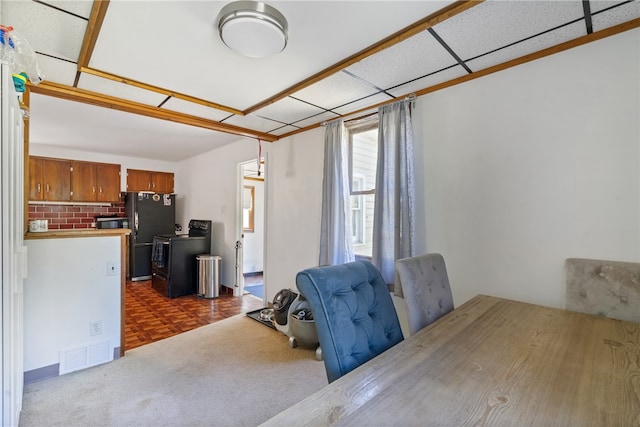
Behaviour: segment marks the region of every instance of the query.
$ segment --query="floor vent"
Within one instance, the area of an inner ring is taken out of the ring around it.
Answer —
[[[87,346],[72,347],[60,350],[59,355],[60,359],[59,372],[60,375],[108,362],[113,360],[113,355],[110,349],[110,343],[108,339],[104,341],[94,342],[85,345]]]

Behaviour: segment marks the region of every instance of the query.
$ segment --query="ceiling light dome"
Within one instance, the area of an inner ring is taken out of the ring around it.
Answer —
[[[262,58],[279,53],[286,47],[288,38],[288,26],[286,18],[275,8],[262,2],[252,1],[237,1],[228,4],[222,8],[218,16],[218,31],[223,42],[231,49],[245,56],[257,58]]]

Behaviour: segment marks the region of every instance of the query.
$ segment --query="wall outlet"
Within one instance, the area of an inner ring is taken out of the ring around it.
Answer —
[[[118,274],[118,270],[116,262],[110,261],[108,261],[107,264],[107,276],[113,276]]]
[[[92,336],[101,335],[103,331],[102,324],[102,320],[98,321],[90,322],[90,335]]]

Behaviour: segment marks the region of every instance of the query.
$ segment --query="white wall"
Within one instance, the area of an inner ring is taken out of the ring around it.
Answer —
[[[266,156],[265,192],[266,196],[266,222],[265,231],[266,247],[264,270],[265,296],[270,302],[277,292],[284,288],[295,288],[295,274],[301,269],[317,265],[318,255],[321,201],[320,196],[322,179],[323,129],[317,129],[312,131],[281,140],[273,144],[263,144],[263,152]],[[179,170],[182,186],[178,195],[179,217],[183,222],[189,218],[204,218],[213,220],[212,253],[222,256],[221,273],[221,283],[228,286],[234,285],[235,265],[235,242],[237,238],[238,217],[238,164],[256,158],[256,141],[244,139],[197,157],[181,162]]]
[[[426,231],[427,250],[444,254],[449,272],[457,304],[479,293],[488,293],[563,308],[565,299],[564,260],[569,257],[596,258],[623,261],[637,261],[640,254],[639,203],[639,64],[640,30],[635,30],[420,98],[417,105],[415,121],[420,124],[424,152]]]
[[[74,160],[117,164],[121,164],[121,191],[126,191],[126,173],[127,169],[134,169],[149,170],[174,173],[174,184],[176,193],[180,183],[180,177],[176,173],[178,163],[174,162],[160,161],[133,157],[119,156],[61,148],[44,144],[40,144],[30,143],[29,150],[30,155],[46,157],[60,158]]]
[[[115,348],[120,347],[120,308],[121,298],[120,253],[121,237],[99,237],[26,240],[28,248],[28,274],[24,284],[24,372],[59,364],[59,351],[67,348],[91,345],[97,341],[110,340],[109,352],[112,357]],[[95,321],[102,321],[103,334],[90,336],[89,324]],[[107,276],[107,262],[113,262],[117,269],[117,275]]]
[[[418,98],[415,112],[417,185],[418,252],[437,251],[445,256],[457,306],[479,292],[560,307],[564,306],[564,260],[569,257],[585,257],[637,262],[640,252],[640,104],[640,30],[634,30]],[[266,252],[265,266],[268,301],[281,289],[295,286],[295,273],[318,262],[324,128],[318,128],[268,145]],[[185,204],[185,215],[211,214],[225,232],[225,254],[232,254],[234,218],[235,163],[255,157],[252,144],[241,141],[181,164],[180,177],[191,176],[183,191],[192,202]],[[194,191],[207,196],[201,202],[190,196]],[[228,262],[225,280],[230,277]]]
[[[239,208],[240,186],[238,164],[257,158],[257,142],[252,139],[241,139],[235,143],[225,146],[199,156],[180,162],[177,173],[180,177],[181,186],[177,189],[176,220],[185,226],[190,219],[207,219],[213,221],[211,253],[222,257],[221,268],[221,283],[228,287],[233,287],[235,280],[235,242],[239,238],[238,231],[241,225]],[[267,155],[274,145],[263,142],[263,154]],[[266,172],[266,180],[269,179],[269,166]],[[267,156],[267,162],[271,161]]]
[[[319,253],[319,239],[321,216],[321,198],[324,143],[324,128],[319,128],[278,141],[272,145],[268,160],[268,175],[266,227],[265,281],[267,301],[271,301],[278,291],[285,288],[295,289],[295,275],[302,269],[318,265]]]

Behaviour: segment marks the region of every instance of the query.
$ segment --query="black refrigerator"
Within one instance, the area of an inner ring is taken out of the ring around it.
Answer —
[[[129,251],[129,271],[130,279],[134,281],[150,279],[152,275],[151,262],[154,236],[161,235],[175,234],[175,195],[137,192],[127,192],[125,200],[126,215],[129,219],[129,225],[131,229]]]

